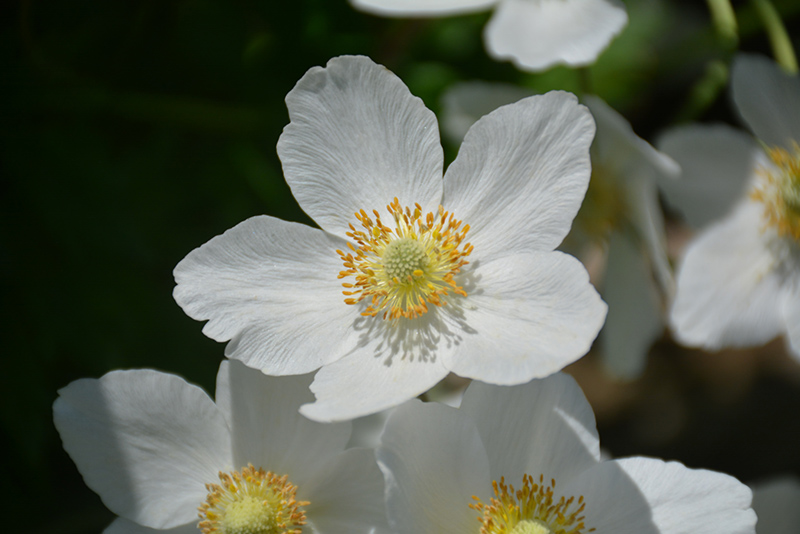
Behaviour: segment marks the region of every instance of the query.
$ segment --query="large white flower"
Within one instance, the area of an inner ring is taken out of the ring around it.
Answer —
[[[677,274],[677,292],[671,312],[671,323],[677,339],[684,344],[711,349],[760,345],[781,334],[787,335],[792,353],[800,359],[800,145],[800,80],[784,73],[768,59],[743,55],[735,61],[732,74],[733,97],[740,113],[762,145],[743,134],[724,126],[687,126],[665,134],[660,147],[679,161],[684,171],[686,188],[679,189],[679,183],[665,189],[669,200],[682,210],[691,224],[702,225],[724,215],[699,234],[687,247]]]
[[[286,98],[291,120],[277,144],[286,179],[301,206],[323,230],[264,216],[251,218],[190,253],[175,269],[175,299],[191,317],[207,321],[205,335],[229,343],[225,354],[272,375],[304,374],[321,367],[311,388],[318,400],[300,410],[315,420],[336,420],[368,414],[398,404],[429,389],[449,372],[495,383],[514,384],[553,373],[585,354],[602,324],[606,307],[589,283],[585,268],[572,257],[553,250],[566,235],[585,192],[590,172],[588,149],[595,129],[590,114],[570,93],[556,92],[530,98],[487,115],[470,130],[457,157],[442,178],[443,159],[435,116],[391,72],[361,56],[331,59],[326,68],[311,68]]]
[[[344,449],[350,435],[351,423],[325,424],[311,422],[298,413],[299,404],[309,401],[308,376],[270,378],[237,362],[224,361],[217,377],[216,404],[206,393],[177,376],[150,370],[114,371],[98,379],[81,379],[60,390],[54,406],[54,419],[65,448],[75,462],[88,486],[98,493],[108,508],[119,516],[106,530],[104,534],[198,534],[226,534],[311,532],[318,533],[367,533],[386,524],[382,498],[383,480],[371,449]]]
[[[495,12],[484,30],[484,38],[487,50],[495,59],[504,60],[510,59],[520,70],[541,71],[558,64],[564,64],[575,67],[592,64],[615,36],[620,33],[627,23],[628,18],[623,4],[617,0],[350,0],[357,9],[378,15],[400,17],[431,17],[453,15],[495,8]]]
[[[387,510],[391,532],[413,534],[664,534],[742,534],[754,532],[755,515],[750,508],[751,490],[730,476],[709,471],[689,469],[680,463],[640,457],[602,461],[593,413],[575,382],[567,375],[559,374],[527,384],[509,387],[473,383],[469,386],[459,409],[414,400],[397,408],[389,417],[376,456],[386,479]]]
[[[647,351],[657,337],[663,333],[665,300],[671,298],[674,285],[667,255],[663,218],[658,202],[656,178],[666,181],[674,179],[680,173],[677,164],[636,135],[627,120],[597,96],[588,95],[583,99],[597,122],[597,133],[591,147],[592,175],[586,196],[564,248],[576,255],[594,260],[599,246],[606,250],[607,261],[602,286],[602,294],[609,306],[608,316],[599,340],[606,369],[615,377],[629,379],[638,376],[644,368]],[[471,82],[456,85],[443,96],[443,133],[455,143],[461,142],[468,128],[482,116],[499,106],[516,101],[531,94],[518,87],[495,83]]]

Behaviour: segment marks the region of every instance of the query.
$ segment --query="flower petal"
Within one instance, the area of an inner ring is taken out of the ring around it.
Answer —
[[[787,291],[784,298],[783,309],[784,320],[786,327],[786,331],[790,350],[795,359],[800,360],[800,286],[793,291]]]
[[[309,522],[315,531],[330,534],[368,533],[377,528],[382,531],[386,529],[387,523],[384,501],[384,478],[376,462],[374,450],[358,448],[345,451],[329,461],[325,467],[318,470],[313,480],[305,487],[298,489],[298,498],[311,502],[305,508]]]
[[[313,396],[309,390],[311,375],[276,377],[267,376],[236,361],[222,361],[217,380],[217,404],[226,417],[231,431],[233,446],[233,457],[236,468],[244,467],[249,463],[281,475],[287,474],[291,482],[299,486],[316,477],[316,473],[336,455],[343,451],[351,433],[351,426],[349,422],[325,425],[311,421],[299,414],[298,410],[303,403],[313,401]]]
[[[615,36],[626,26],[628,19],[624,6],[616,0],[502,0],[485,29],[484,36],[487,50],[494,59],[510,59],[521,70],[541,71],[557,64],[565,64],[571,66],[584,66],[592,64]]]
[[[172,295],[188,315],[197,320],[209,320],[203,330],[206,335],[218,341],[233,340],[226,348],[226,354],[266,373],[279,375],[307,373],[341,357],[354,342],[352,323],[359,316],[356,310],[344,303],[337,277],[342,265],[336,250],[346,248],[343,241],[320,230],[266,216],[259,216],[248,219],[193,251],[176,266],[174,273],[177,285]]]
[[[677,462],[666,462],[655,459],[637,457],[604,462],[589,470],[560,489],[567,495],[583,495],[586,503],[585,525],[600,532],[614,532],[620,534],[690,534],[698,532],[723,532],[733,534],[753,534],[756,517],[750,506],[751,494],[749,488],[728,475],[705,470],[689,469]]]
[[[670,205],[682,212],[688,223],[698,229],[726,215],[742,197],[748,184],[752,179],[756,166],[764,157],[763,152],[749,135],[725,125],[693,125],[674,128],[662,135],[658,143],[659,148],[677,161],[682,170],[681,180],[661,180],[659,184]]]
[[[778,304],[781,300],[783,279],[775,268],[775,261],[767,246],[767,238],[762,231],[763,205],[747,200],[735,209],[732,215],[707,229],[689,244],[677,273],[677,291],[670,315],[670,321],[677,339],[683,344],[715,350],[725,347],[759,346],[783,332],[783,323]]]
[[[376,451],[376,457],[386,479],[386,496],[387,512],[393,532],[400,534],[460,534],[477,531],[477,513],[467,507],[473,503],[472,495],[480,497],[486,502],[491,490],[491,482],[487,457],[477,430],[470,418],[453,408],[436,403],[424,403],[414,400],[399,407],[389,416],[381,444]]]
[[[354,8],[377,15],[391,17],[429,17],[463,14],[487,9],[500,0],[350,0]]]
[[[453,354],[445,357],[444,362],[449,369],[459,375],[491,383],[507,385],[523,383],[533,378],[550,375],[585,355],[605,320],[606,307],[589,281],[583,265],[575,258],[559,252],[519,254],[481,265],[474,270],[478,290],[470,291],[462,309],[463,340]]]
[[[609,242],[609,251],[604,282],[603,295],[609,307],[605,325],[600,335],[600,340],[603,351],[603,361],[608,372],[616,378],[631,379],[638,377],[644,369],[648,350],[657,337],[663,332],[664,324],[660,310],[661,306],[650,272],[649,266],[642,252],[627,236],[613,232]]]
[[[403,320],[396,324],[373,317],[365,318],[363,331],[364,344],[343,359],[322,368],[316,375],[310,389],[316,395],[316,402],[304,405],[301,409],[302,414],[314,420],[324,422],[343,420],[370,414],[397,405],[426,391],[447,375],[448,371],[441,362],[447,353],[453,350],[453,334],[444,327],[439,316],[434,311],[412,321]]]
[[[315,67],[309,70],[286,97],[291,121],[285,128],[277,146],[287,182],[300,206],[324,229],[345,239],[349,223],[355,223],[354,212],[381,209],[397,197],[402,205],[420,204],[425,212],[435,209],[441,203],[443,155],[435,116],[419,98],[413,96],[400,79],[384,67],[373,63],[368,57],[344,56],[330,60],[325,68]]]
[[[66,450],[75,462],[87,485],[100,495],[104,503],[112,512],[147,527],[166,529],[197,519],[197,508],[206,498],[205,483],[216,481],[219,470],[229,470],[231,457],[229,432],[222,414],[203,391],[176,376],[150,370],[113,371],[98,379],[84,379],[73,382],[59,391],[59,397],[54,404],[54,420]]]
[[[489,459],[491,479],[499,481],[502,476],[516,487],[524,473],[536,476],[542,474],[548,479],[554,477],[562,484],[580,472],[591,467],[600,460],[599,440],[591,407],[572,377],[561,373],[540,380],[534,380],[527,384],[510,387],[489,385],[474,381],[465,392],[460,410],[472,417],[478,429]]]
[[[197,520],[172,528],[166,529],[157,529],[145,527],[136,523],[120,517],[113,521],[103,532],[103,534],[197,534],[198,530],[197,525]]]
[[[787,149],[792,149],[792,142],[800,143],[800,80],[796,77],[783,72],[776,63],[764,57],[755,55],[741,54],[734,60],[731,77],[733,99],[740,113],[757,138],[771,146],[781,146]]]
[[[475,257],[493,260],[521,250],[553,250],[565,237],[584,197],[591,173],[589,150],[594,132],[594,122],[588,110],[570,93],[555,91],[547,94],[534,96],[500,108],[478,120],[467,134],[456,159],[449,167],[445,176],[444,206],[471,227],[469,238],[475,249]]]

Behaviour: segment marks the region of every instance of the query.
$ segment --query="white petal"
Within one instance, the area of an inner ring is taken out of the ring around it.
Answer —
[[[670,317],[674,333],[681,343],[713,350],[728,347],[756,346],[765,343],[782,332],[783,326],[779,305],[783,282],[772,255],[768,250],[762,222],[763,205],[748,201],[740,205],[731,216],[710,227],[689,244],[677,273],[677,290]]]
[[[387,522],[384,501],[384,478],[376,462],[374,451],[370,449],[350,449],[334,458],[316,473],[314,478],[308,485],[298,489],[298,499],[311,501],[305,508],[309,522],[316,532],[331,534],[369,533],[374,528],[385,530]]]
[[[554,477],[562,484],[600,460],[599,443],[593,411],[573,378],[565,374],[560,373],[541,380],[534,380],[527,384],[510,387],[489,385],[474,381],[465,392],[460,410],[473,417],[489,458],[491,479],[499,481],[501,476],[516,486],[521,483],[523,473],[537,477],[542,473],[546,479]]]
[[[523,70],[541,71],[557,64],[580,66],[591,65],[615,36],[620,33],[627,23],[628,19],[624,6],[616,0],[503,0],[485,29],[484,36],[488,53],[496,59],[511,59],[517,67]]]
[[[357,223],[353,213],[363,209],[370,214],[374,208],[381,210],[396,196],[402,205],[420,204],[425,212],[435,209],[441,201],[443,156],[436,119],[419,98],[413,96],[400,79],[383,66],[377,65],[367,57],[345,56],[329,60],[326,68],[316,67],[309,70],[286,97],[291,121],[285,128],[277,146],[287,182],[300,205],[323,229],[344,238],[350,223]]]
[[[792,149],[792,142],[800,142],[800,81],[797,77],[785,73],[772,61],[762,56],[742,54],[735,59],[731,76],[733,98],[740,113],[753,132],[761,141],[773,146],[778,145],[788,149]]]
[[[99,379],[77,380],[59,391],[59,397],[54,404],[54,419],[65,449],[75,462],[87,485],[100,495],[104,503],[112,512],[145,526],[156,528],[171,528],[196,519],[198,507],[206,498],[205,483],[216,482],[218,471],[230,469],[230,435],[221,412],[200,388],[188,384],[180,377],[149,370],[111,372]]]
[[[480,437],[471,419],[453,408],[436,403],[413,401],[399,407],[390,415],[376,455],[386,480],[386,502],[390,525],[396,534],[461,534],[478,531],[477,513],[467,507],[474,502],[472,496],[478,496],[486,503],[491,490],[488,461]]]
[[[287,222],[267,216],[257,216],[245,221],[191,252],[175,267],[174,274],[177,285],[172,295],[188,315],[197,320],[209,320],[203,330],[206,335],[218,341],[233,340],[226,348],[226,355],[270,374],[298,374],[307,373],[341,357],[355,340],[351,323],[360,316],[353,306],[345,305],[338,274],[343,265],[335,250],[346,248],[343,241],[322,231],[300,224]]]
[[[706,470],[689,469],[677,462],[664,462],[660,460],[637,457],[600,463],[560,489],[567,495],[584,495],[586,504],[586,526],[601,532],[614,532],[620,534],[691,534],[699,532],[717,532],[729,534],[754,534],[755,515],[750,507],[751,495],[749,488],[730,476]]]
[[[533,94],[530,90],[511,84],[474,81],[453,84],[443,95],[442,100],[441,126],[443,135],[455,144],[460,144],[467,132],[478,119],[501,106],[516,102]]]
[[[800,360],[800,286],[794,291],[786,291],[784,295],[784,305],[783,312],[789,346],[791,352],[795,359]]]
[[[271,377],[235,361],[224,361],[221,365],[217,381],[217,405],[226,416],[231,432],[233,444],[233,458],[237,469],[250,463],[281,475],[287,474],[291,482],[299,486],[315,477],[317,472],[336,455],[343,451],[351,432],[350,422],[325,425],[311,421],[299,414],[299,408],[303,403],[313,401],[313,396],[309,390],[311,375]]]
[[[489,261],[522,250],[553,250],[565,237],[584,197],[591,172],[589,150],[594,132],[594,122],[588,110],[570,93],[553,91],[545,95],[534,96],[500,108],[478,120],[467,134],[456,159],[448,169],[445,178],[444,206],[471,227],[468,237],[475,248],[474,257]]]
[[[604,283],[603,296],[609,307],[606,322],[600,337],[605,367],[612,376],[624,379],[630,379],[638,377],[644,369],[648,350],[657,337],[661,335],[664,325],[660,308],[660,303],[650,272],[649,266],[641,250],[625,236],[615,232],[611,236],[609,244],[609,253]]]
[[[167,529],[158,529],[148,528],[123,518],[116,518],[103,532],[103,534],[197,534],[198,530],[197,525],[198,520],[176,527]]]
[[[397,405],[426,391],[447,375],[448,371],[442,363],[447,354],[454,349],[454,338],[461,333],[448,330],[439,313],[435,310],[411,321],[403,320],[396,324],[376,318],[365,318],[362,334],[363,345],[341,360],[322,368],[316,375],[311,387],[317,402],[302,406],[301,413],[314,420],[325,422],[349,419],[377,412]]]
[[[780,478],[752,485],[753,495],[752,506],[758,517],[757,530],[759,534],[796,534],[800,529],[800,481],[796,477],[786,476]]]
[[[414,17],[421,17],[454,15],[484,10],[495,4],[499,0],[350,0],[356,9],[381,16]]]
[[[763,152],[749,135],[725,125],[692,125],[673,128],[659,138],[659,148],[677,161],[682,170],[682,179],[674,181],[663,181],[659,183],[670,205],[679,210],[693,227],[699,228],[724,216],[742,196],[753,175],[757,164],[763,156]]]
[[[445,365],[456,374],[491,383],[508,385],[526,382],[532,378],[550,375],[585,355],[605,320],[606,306],[589,282],[587,272],[577,259],[559,252],[551,253],[519,254],[481,265],[475,269],[477,289],[468,293],[463,310],[464,338],[455,353],[445,359]]]

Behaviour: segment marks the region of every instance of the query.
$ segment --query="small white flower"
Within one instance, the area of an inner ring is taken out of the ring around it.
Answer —
[[[589,283],[586,271],[575,258],[553,250],[566,235],[585,192],[590,172],[588,149],[595,129],[590,114],[570,93],[556,92],[530,98],[487,115],[469,131],[458,156],[442,177],[443,158],[435,116],[388,70],[363,57],[341,57],[308,72],[286,98],[291,120],[277,144],[286,179],[301,207],[321,226],[321,230],[264,216],[251,218],[190,253],[175,269],[175,299],[192,318],[208,320],[203,333],[219,341],[231,340],[225,354],[273,376],[306,373],[321,367],[311,387],[318,401],[300,410],[315,420],[338,420],[369,414],[398,404],[429,389],[451,371],[462,376],[509,385],[552,374],[586,353],[602,324],[606,307]]]
[[[723,126],[694,126],[677,129],[665,135],[660,146],[683,166],[686,187],[681,191],[677,183],[665,189],[668,199],[684,212],[690,224],[702,225],[725,215],[701,232],[687,247],[677,274],[677,291],[670,318],[676,338],[684,344],[714,350],[726,347],[743,347],[760,345],[781,334],[787,335],[791,352],[800,360],[800,146],[800,80],[784,73],[772,62],[756,56],[741,56],[735,61],[732,76],[733,97],[740,113],[762,145],[745,135]]]
[[[686,534],[698,532],[713,534],[753,534],[756,518],[750,506],[751,490],[730,476],[709,471],[689,469],[680,463],[640,457],[602,461],[592,409],[570,376],[560,374],[514,387],[493,386],[475,382],[468,387],[460,409],[413,400],[397,408],[390,416],[376,455],[386,480],[387,512],[392,533],[418,534]]]
[[[105,530],[105,534],[198,534],[261,534],[369,532],[386,524],[382,498],[383,480],[371,449],[344,449],[350,435],[351,423],[323,425],[299,416],[298,405],[309,400],[308,376],[272,378],[236,362],[222,362],[217,379],[216,404],[206,393],[177,376],[150,370],[114,371],[98,379],[81,379],[60,390],[54,406],[54,419],[65,448],[75,462],[87,485],[99,494],[105,505],[119,517]]]
[[[758,534],[795,534],[800,531],[800,480],[792,476],[784,476],[750,485],[753,491],[753,508],[758,517],[757,528]]]
[[[595,118],[597,133],[591,147],[592,176],[585,198],[564,247],[579,258],[600,247],[607,250],[607,260],[601,293],[609,306],[608,316],[599,340],[606,369],[615,377],[629,379],[638,376],[644,368],[647,351],[653,342],[663,332],[665,299],[671,298],[674,286],[667,256],[662,214],[658,202],[656,177],[670,181],[680,173],[677,164],[636,135],[627,121],[597,96],[588,95],[583,99]],[[502,105],[516,101],[531,94],[516,86],[478,82],[457,84],[443,96],[443,132],[455,143],[459,143],[470,126],[483,115]]]
[[[558,64],[565,64],[573,67],[591,65],[615,36],[621,32],[628,20],[624,5],[617,0],[351,0],[352,5],[360,10],[383,16],[402,17],[437,17],[486,10],[494,7],[495,11],[484,31],[485,44],[490,55],[499,60],[511,60],[521,70],[540,71]]]

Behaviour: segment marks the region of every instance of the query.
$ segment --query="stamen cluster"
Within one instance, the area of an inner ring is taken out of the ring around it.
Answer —
[[[523,478],[523,488],[516,491],[513,486],[505,484],[504,479],[492,482],[494,497],[490,498],[490,504],[483,504],[478,497],[472,496],[476,502],[468,506],[482,514],[477,518],[481,524],[480,534],[508,534],[525,530],[516,527],[524,522],[536,522],[551,534],[581,534],[593,532],[594,528],[586,529],[583,514],[585,504],[583,496],[566,498],[562,496],[557,501],[554,496],[555,480],[551,479],[550,483],[545,485],[543,475],[540,475],[539,482],[534,484],[532,476],[525,474]]]
[[[764,216],[768,225],[774,227],[780,236],[788,237],[800,242],[800,147],[797,143],[793,143],[792,152],[779,147],[768,148],[767,153],[775,167],[758,169],[759,175],[762,179],[751,194],[752,198],[763,203],[765,207]]]
[[[198,509],[201,520],[197,526],[203,534],[300,534],[306,522],[305,512],[301,507],[311,503],[304,501],[296,501],[297,487],[288,482],[288,475],[278,476],[261,468],[257,469],[250,464],[239,472],[219,473],[220,484],[205,484],[209,493],[206,500]]]
[[[349,252],[337,250],[346,269],[339,273],[339,279],[354,275],[355,283],[343,283],[345,302],[352,305],[366,301],[367,306],[361,315],[374,317],[382,312],[383,319],[416,318],[426,313],[429,305],[442,306],[451,293],[463,296],[468,295],[453,277],[469,262],[465,258],[473,251],[472,245],[464,241],[469,228],[440,206],[435,214],[430,212],[423,217],[420,205],[416,203],[413,211],[408,207],[401,207],[396,197],[386,208],[394,221],[394,230],[384,224],[377,210],[373,210],[374,220],[363,210],[354,214],[362,226],[358,230],[352,223],[347,234],[356,244],[348,242]]]

